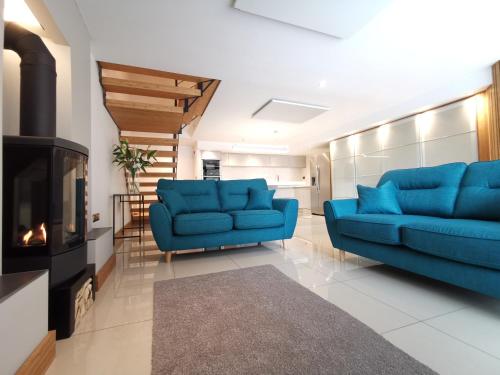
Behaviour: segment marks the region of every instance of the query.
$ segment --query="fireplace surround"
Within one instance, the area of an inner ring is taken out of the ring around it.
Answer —
[[[56,62],[39,36],[12,22],[5,22],[4,48],[15,51],[21,58],[20,71],[21,75],[19,136],[3,136],[3,217],[2,272],[7,273],[49,269],[49,329],[55,329],[57,339],[70,337],[74,330],[76,319],[83,314],[75,303],[84,291],[86,299],[95,297],[95,266],[87,263],[87,179],[88,149],[80,144],[56,137]]]

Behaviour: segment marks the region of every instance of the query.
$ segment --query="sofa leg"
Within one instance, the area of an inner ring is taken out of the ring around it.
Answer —
[[[345,251],[340,249],[339,250],[339,256],[341,261],[345,260]]]
[[[283,239],[281,240],[282,244],[282,248],[285,249],[286,249],[285,242],[285,240]]]
[[[165,261],[166,263],[170,263],[172,258],[172,252],[165,252]]]

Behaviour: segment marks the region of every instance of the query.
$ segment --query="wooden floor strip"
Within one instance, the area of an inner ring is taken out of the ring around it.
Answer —
[[[44,375],[55,358],[56,352],[56,331],[54,330],[47,333],[47,334],[37,346],[19,369],[17,370],[16,375]]]

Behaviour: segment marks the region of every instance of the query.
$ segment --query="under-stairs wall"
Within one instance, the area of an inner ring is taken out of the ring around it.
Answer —
[[[115,193],[126,193],[125,177],[123,171],[112,164],[112,146],[119,143],[119,130],[110,116],[103,103],[97,63],[92,58],[91,67],[91,145],[89,163],[89,195],[91,199],[89,213],[89,218],[92,222],[92,213],[100,213],[100,220],[94,223],[90,222],[89,229],[96,227],[108,227],[112,226],[112,195]],[[130,210],[126,206],[125,215],[125,223],[130,222]],[[117,217],[122,214],[118,206],[115,209]],[[121,220],[117,220],[117,229],[121,229]]]

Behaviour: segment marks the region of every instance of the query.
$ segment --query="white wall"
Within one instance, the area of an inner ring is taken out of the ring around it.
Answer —
[[[91,73],[90,77],[91,83],[91,146],[89,162],[90,178],[90,189],[89,193],[91,200],[89,218],[94,213],[100,213],[100,221],[91,224],[92,227],[107,227],[112,226],[112,194],[117,193],[126,193],[126,189],[124,173],[112,164],[112,147],[119,142],[119,131],[103,104],[103,96],[99,78],[98,67],[93,56],[91,56],[90,69]],[[125,224],[130,220],[130,210],[126,210]],[[119,219],[121,214],[118,204],[115,208],[117,217]],[[117,229],[121,229],[121,220],[117,220]]]
[[[68,125],[71,129],[71,140],[80,143],[89,148],[91,140],[91,132],[90,119],[91,115],[90,104],[90,37],[84,21],[74,0],[44,0],[46,5],[58,27],[64,36],[71,49],[71,100],[72,114],[70,123]]]
[[[3,212],[3,175],[3,142],[0,142],[0,212]],[[4,36],[3,38],[4,28],[3,15],[4,1],[0,0],[0,42],[2,46],[3,44]],[[3,134],[3,100],[0,100],[0,133]],[[0,85],[4,86],[3,85],[3,60],[0,60]],[[3,215],[0,215],[0,243],[2,243],[2,231],[3,226],[2,219]],[[0,276],[2,273],[2,256],[0,253]],[[0,96],[2,96],[4,90],[0,90]]]
[[[380,127],[331,142],[332,174],[332,194],[333,198],[357,197],[356,185],[376,186],[382,174],[389,170],[407,168],[433,166],[453,162],[463,162],[470,163],[478,160],[477,137],[477,97],[468,99],[398,121],[384,125]]]
[[[182,180],[195,179],[195,153],[193,147],[186,145],[180,145],[178,149],[178,160],[177,179]]]

